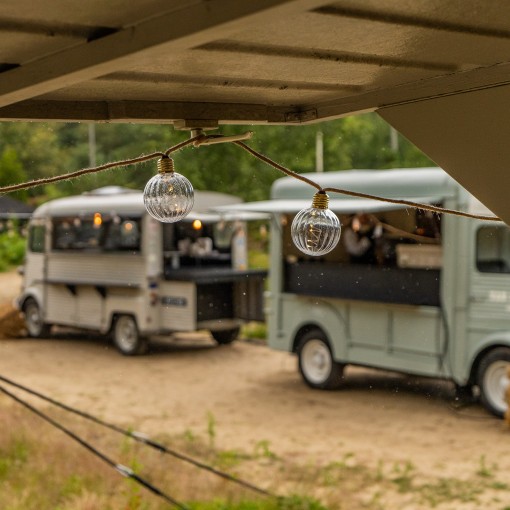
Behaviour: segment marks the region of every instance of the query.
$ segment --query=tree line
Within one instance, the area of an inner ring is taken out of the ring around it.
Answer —
[[[404,137],[391,132],[391,128],[376,114],[365,114],[307,126],[221,126],[217,132],[227,135],[240,133],[250,130],[255,134],[248,144],[281,164],[299,173],[315,171],[316,140],[317,132],[322,132],[324,152],[324,171],[334,171],[355,168],[376,169],[433,166],[432,162]],[[90,166],[89,129],[87,123],[40,123],[10,122],[0,124],[0,186],[64,173]],[[282,176],[278,171],[262,163],[232,144],[221,144],[207,147],[187,148],[174,155],[176,170],[188,177],[196,189],[218,191],[234,194],[247,201],[268,199],[272,181]],[[189,133],[174,130],[172,126],[147,124],[104,124],[95,124],[95,157],[97,164],[129,158],[165,149],[187,138]],[[37,204],[52,198],[80,193],[106,185],[117,185],[141,190],[156,170],[156,162],[118,169],[16,193],[12,197]]]

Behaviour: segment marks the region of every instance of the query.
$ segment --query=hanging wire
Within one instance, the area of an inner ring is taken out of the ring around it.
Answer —
[[[278,498],[278,496],[249,482],[226,473],[186,455],[176,451],[152,439],[144,433],[135,431],[130,431],[113,424],[107,422],[95,416],[62,403],[37,391],[27,387],[8,378],[0,375],[0,381],[6,383],[49,403],[66,411],[77,415],[81,417],[132,439],[173,457],[193,465],[198,468],[209,472],[215,475],[265,496]]]
[[[108,163],[95,167],[86,168],[58,176],[43,178],[14,185],[0,187],[0,194],[3,194],[79,177],[88,174],[96,173],[118,167],[123,167],[151,160],[160,157],[164,157],[174,152],[182,149],[190,145],[198,146],[207,144],[207,140],[214,140],[216,144],[222,137],[224,143],[232,143],[243,149],[256,158],[285,174],[309,185],[320,191],[337,193],[360,198],[366,198],[378,201],[400,205],[411,208],[425,210],[437,213],[447,214],[474,219],[496,222],[503,222],[500,217],[475,214],[412,201],[388,198],[339,188],[330,187],[322,188],[318,183],[279,164],[239,140],[232,141],[230,137],[225,137],[221,135],[205,135],[201,133],[162,152],[155,152],[135,158]]]
[[[84,175],[102,172],[110,169],[123,167],[141,163],[158,158],[164,157],[185,147],[194,143],[201,136],[196,136],[169,148],[164,152],[157,151],[147,155],[142,155],[135,158],[122,160],[108,163],[94,167],[84,168],[73,172],[51,177],[38,179],[18,184],[0,187],[0,194],[3,194],[44,185],[61,181],[74,179]]]
[[[479,215],[451,209],[411,201],[387,198],[374,195],[337,188],[329,187],[323,188],[318,184],[312,180],[285,167],[277,163],[240,141],[232,143],[242,148],[254,156],[267,164],[291,177],[301,181],[314,187],[320,191],[337,193],[360,198],[365,198],[395,204],[407,206],[412,208],[426,210],[437,213],[449,214],[459,216],[475,219],[490,221],[503,222],[500,218],[495,216]]]
[[[311,186],[316,188],[318,191],[322,191],[322,187],[318,184],[302,175],[295,172],[275,162],[266,156],[260,153],[243,142],[241,141],[235,141],[234,144],[240,147],[246,151],[253,156],[276,169],[291,177],[293,177]]]
[[[161,490],[144,478],[135,473],[132,469],[128,467],[115,462],[96,448],[66,427],[55,420],[30,404],[26,401],[18,396],[12,393],[0,385],[0,391],[32,412],[53,426],[58,429],[78,443],[115,470],[122,475],[133,480],[153,493],[171,505],[181,510],[191,510],[187,506]]]

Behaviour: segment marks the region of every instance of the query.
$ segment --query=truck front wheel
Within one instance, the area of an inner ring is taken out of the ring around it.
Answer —
[[[44,338],[50,335],[51,325],[44,323],[42,311],[36,300],[32,298],[28,298],[23,305],[23,310],[25,317],[25,322],[29,336],[35,338]]]
[[[115,318],[112,330],[112,339],[115,346],[119,351],[121,353],[127,356],[132,356],[142,354],[146,352],[148,347],[148,342],[146,338],[140,336],[135,319],[130,315],[120,315]]]
[[[480,390],[480,398],[481,402],[486,409],[493,414],[501,418],[503,417],[508,408],[507,398],[507,394],[510,383],[509,375],[508,371],[510,367],[510,349],[505,347],[498,347],[488,352],[482,359],[478,367],[477,374],[477,384]]]
[[[330,390],[338,388],[343,383],[343,375],[344,365],[335,361],[332,354],[327,338],[323,331],[315,327],[302,336],[298,348],[298,362],[299,370],[305,382],[311,387],[317,389],[325,389]]]

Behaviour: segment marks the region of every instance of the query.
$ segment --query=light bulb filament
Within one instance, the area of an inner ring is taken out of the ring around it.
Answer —
[[[309,225],[307,240],[306,238],[306,244],[309,249],[313,249],[317,248],[320,244],[321,234],[321,230],[317,228],[312,224]]]

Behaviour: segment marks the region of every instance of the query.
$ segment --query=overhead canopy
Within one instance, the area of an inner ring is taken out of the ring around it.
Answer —
[[[384,202],[384,198],[405,200],[409,202],[425,204],[445,204],[449,199],[454,199],[457,207],[468,212],[484,215],[493,215],[493,213],[471,195],[440,168],[410,168],[385,170],[348,170],[333,172],[301,174],[324,188],[331,187],[382,197],[380,200],[360,198],[329,191],[329,208],[339,214],[347,214],[363,212],[378,212],[405,208],[405,205]],[[303,209],[310,207],[315,189],[308,184],[291,177],[283,177],[274,182],[271,189],[272,200],[224,205],[213,208],[218,211],[232,211],[245,212],[254,211],[270,213],[283,213],[294,214]]]
[[[194,122],[200,124],[268,122],[281,123],[309,122],[332,117],[508,83],[510,62],[510,3],[505,1],[467,0],[422,0],[406,2],[399,0],[146,0],[86,0],[78,3],[65,0],[3,0],[0,5],[0,119],[52,119],[112,121]]]
[[[276,123],[285,124],[311,123],[359,112],[377,111],[495,212],[510,222],[510,202],[506,199],[509,186],[510,145],[506,141],[510,119],[505,106],[510,101],[510,2],[503,0],[268,0],[134,0],[85,0],[78,3],[65,0],[5,0],[0,3],[0,120],[68,120],[172,123],[178,127],[214,127],[220,124]]]
[[[222,221],[251,221],[268,219],[268,214],[264,212],[255,210],[240,210],[243,204],[239,204],[237,205],[225,206],[225,210],[219,208],[215,211],[207,213],[197,213],[192,211],[183,221],[192,221],[197,219],[205,223],[210,223]],[[234,210],[228,210],[228,208],[232,208]]]
[[[306,173],[302,175],[324,188],[333,187],[367,194],[392,198],[402,198],[414,197],[417,202],[431,196],[440,197],[440,201],[455,196],[460,186],[443,170],[439,168],[401,168],[388,170],[348,170],[332,172],[312,173]],[[290,198],[310,198],[314,190],[306,183],[292,177],[283,177],[274,182],[271,191],[271,198],[277,199]],[[332,199],[348,199],[347,195],[330,194]]]
[[[218,212],[230,211],[236,213],[242,214],[246,212],[255,212],[295,214],[301,210],[306,208],[311,207],[311,200],[301,199],[276,199],[274,200],[244,203],[216,208]],[[362,212],[372,213],[390,210],[400,209],[405,208],[401,205],[366,199],[333,199],[329,201],[329,208],[339,214],[350,214]],[[419,198],[419,202],[427,204],[433,204],[441,201],[441,195],[434,197],[429,197]]]

